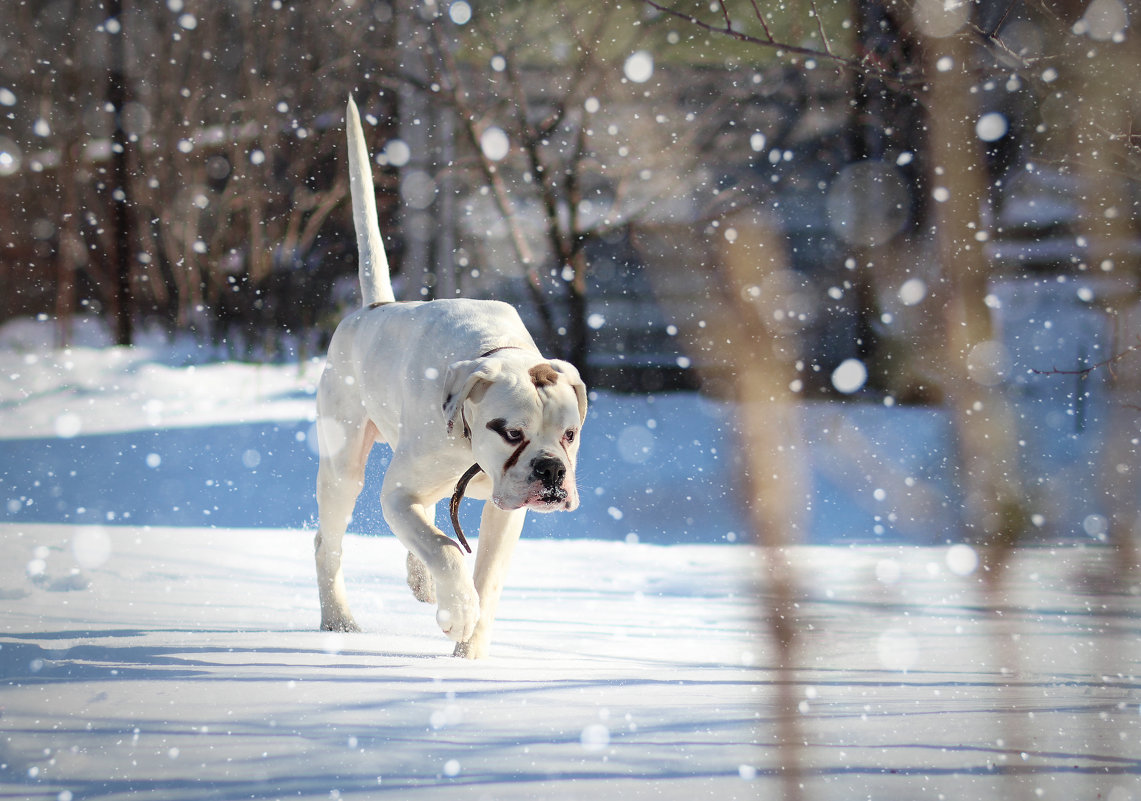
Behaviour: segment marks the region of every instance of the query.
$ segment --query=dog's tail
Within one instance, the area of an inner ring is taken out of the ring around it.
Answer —
[[[354,223],[358,247],[359,276],[363,305],[395,300],[390,278],[390,273],[379,227],[370,160],[356,104],[350,95],[348,102],[346,118],[346,128],[348,147],[348,158]]]

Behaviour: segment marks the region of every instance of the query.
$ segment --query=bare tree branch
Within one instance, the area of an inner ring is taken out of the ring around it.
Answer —
[[[774,42],[775,40],[768,25],[763,13],[758,4],[757,0],[751,0],[755,16],[760,24],[770,42]]]
[[[829,43],[828,38],[823,25],[823,21],[816,5],[815,0],[811,4],[812,11],[817,23],[818,31],[826,53],[831,57],[835,56]]]
[[[443,45],[442,36],[437,25],[432,25],[434,41],[447,73],[443,77],[449,82],[441,85],[456,110],[463,130],[477,158],[477,162],[487,184],[491,189],[498,208],[510,230],[512,243],[520,262],[529,269],[534,262],[534,257],[521,225],[509,192],[496,165],[485,153],[480,142],[482,131],[475,111],[468,101],[468,93],[462,79],[462,74],[453,57]]]
[[[1056,375],[1079,376],[1084,380],[1099,369],[1108,368],[1112,374],[1115,365],[1131,354],[1141,350],[1141,338],[1137,343],[1104,360],[1083,368],[1073,369],[1060,369],[1055,367],[1048,370],[1035,369],[1031,368],[1030,372],[1037,375]]]
[[[734,29],[724,3],[719,0],[718,4],[722,11],[725,22],[723,26],[714,25],[690,13],[671,8],[653,0],[641,0],[647,5],[662,13],[684,21],[708,32],[726,36],[739,41],[765,48],[777,50],[783,53],[828,61],[845,68],[859,72],[874,75],[886,81],[905,83],[910,80],[909,76],[888,72],[873,65],[870,61],[841,55],[832,52],[825,38],[825,50],[789,44],[775,40],[758,8],[756,13],[764,28],[767,39],[742,32]],[[818,17],[818,23],[822,24]]]

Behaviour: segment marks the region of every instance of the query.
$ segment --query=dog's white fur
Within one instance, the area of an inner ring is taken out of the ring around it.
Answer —
[[[377,218],[369,158],[356,106],[350,97],[346,119],[351,187],[364,307],[343,320],[334,333],[317,394],[317,428],[320,452],[317,488],[319,523],[315,552],[323,630],[359,631],[347,605],[342,568],[342,540],[362,485],[367,457],[374,442],[388,442],[394,451],[381,490],[382,514],[408,552],[408,582],[419,600],[438,603],[437,620],[444,633],[456,642],[455,655],[473,658],[485,656],[503,579],[528,508],[544,512],[578,507],[575,471],[580,429],[586,415],[586,389],[576,369],[567,362],[544,359],[513,308],[501,302],[458,299],[395,303]],[[469,485],[470,496],[485,499],[473,579],[468,573],[460,546],[434,525],[436,503],[451,495],[458,479],[474,461],[484,469]]]

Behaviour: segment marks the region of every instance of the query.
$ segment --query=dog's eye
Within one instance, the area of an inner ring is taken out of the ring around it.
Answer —
[[[564,435],[565,440],[569,443],[571,443],[575,440],[576,434],[576,429],[567,429]]]
[[[522,429],[516,428],[508,428],[506,419],[498,418],[487,423],[487,428],[500,436],[510,444],[517,444],[523,441],[524,437],[524,433]]]

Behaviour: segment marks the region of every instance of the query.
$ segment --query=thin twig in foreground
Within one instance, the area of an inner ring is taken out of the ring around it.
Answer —
[[[1105,360],[1083,368],[1067,370],[1059,369],[1055,367],[1048,370],[1043,370],[1031,368],[1029,372],[1039,375],[1069,375],[1080,376],[1084,379],[1097,370],[1103,368],[1109,368],[1130,354],[1141,350],[1141,340],[1139,343],[1131,346]]]

